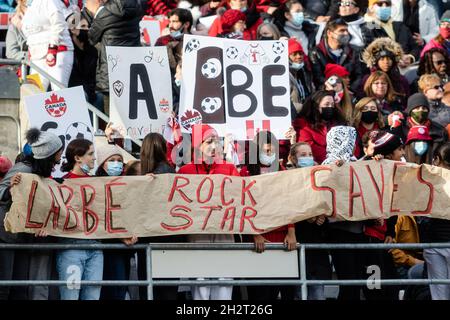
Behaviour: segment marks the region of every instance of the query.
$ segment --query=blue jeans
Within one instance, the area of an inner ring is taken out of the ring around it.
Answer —
[[[96,280],[101,281],[103,276],[103,252],[100,250],[62,250],[57,253],[56,261],[59,280],[67,280],[67,285],[59,287],[61,300],[99,300],[101,290],[101,286],[89,286],[81,287],[75,282],[82,280]]]

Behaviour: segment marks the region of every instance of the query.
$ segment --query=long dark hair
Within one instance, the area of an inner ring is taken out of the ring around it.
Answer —
[[[260,153],[262,150],[264,144],[270,144],[275,147],[275,151],[276,159],[273,165],[279,166],[279,145],[278,141],[274,135],[269,131],[259,131],[253,141],[249,143],[249,147],[247,153],[247,168],[251,176],[257,175],[261,174],[261,170]],[[256,152],[256,163],[252,163],[250,156],[252,152]]]
[[[144,175],[148,173],[153,173],[160,163],[165,163],[169,165],[167,158],[167,152],[166,141],[162,135],[158,133],[151,133],[146,135],[142,143],[141,151],[140,155],[141,165],[141,174]]]
[[[418,69],[418,75],[437,73],[437,71],[435,70],[432,57],[434,53],[439,53],[444,57],[447,68],[446,73],[447,71],[447,75],[450,75],[450,59],[446,51],[440,48],[435,47],[437,48],[432,48],[425,52],[423,57],[420,60],[419,68]]]
[[[327,90],[318,90],[313,94],[306,100],[303,108],[299,115],[300,117],[304,117],[314,129],[317,129],[319,125],[324,125],[324,121],[322,120],[321,115],[319,110],[319,106],[322,99],[328,96],[332,97],[334,99],[335,92]],[[335,105],[335,119],[334,119],[337,124],[346,124],[344,117],[339,109]]]
[[[439,160],[441,165],[443,164],[448,168],[450,168],[450,142],[446,142],[446,143],[441,144],[435,151],[433,155],[433,159],[438,160]]]
[[[75,156],[83,157],[88,151],[90,147],[93,143],[90,141],[86,139],[75,139],[70,142],[67,147],[65,152],[66,160],[62,165],[61,167],[61,171],[64,172],[68,172],[72,170],[73,169],[76,162],[75,160]]]
[[[56,158],[57,153],[63,149],[61,148],[56,152],[52,155],[44,159],[33,159],[32,163],[31,164],[32,169],[32,173],[47,178],[51,176],[54,167],[57,163]]]

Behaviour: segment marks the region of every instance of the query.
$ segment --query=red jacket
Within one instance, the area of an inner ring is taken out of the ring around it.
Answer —
[[[246,40],[256,40],[257,36],[257,30],[259,25],[264,21],[260,18],[249,28],[244,30],[243,35],[243,39]],[[221,18],[217,17],[214,21],[209,30],[208,33],[209,36],[216,37],[221,34],[223,33]]]
[[[239,173],[234,165],[230,163],[224,162],[222,164],[218,164],[214,163],[212,165],[208,165],[205,163],[198,164],[190,163],[183,166],[179,169],[178,173],[181,174],[220,174],[232,176],[239,176]]]
[[[88,175],[83,175],[81,176],[76,174],[71,171],[69,172],[65,175],[64,174],[63,179],[81,178],[86,178],[91,176]]]
[[[314,161],[320,164],[326,159],[326,137],[327,133],[332,126],[329,127],[325,126],[320,126],[316,129],[313,129],[310,123],[306,120],[302,118],[298,118],[293,121],[293,126],[296,131],[297,135],[297,142],[307,142],[311,147],[314,159]]]

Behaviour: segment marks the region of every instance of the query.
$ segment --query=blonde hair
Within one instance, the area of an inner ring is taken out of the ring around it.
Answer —
[[[297,162],[296,149],[301,146],[307,146],[311,149],[311,145],[309,143],[305,142],[297,142],[291,146],[288,157],[288,161],[295,166],[297,166]]]
[[[425,74],[421,76],[418,82],[418,85],[421,91],[424,92],[428,89],[432,88],[435,84],[437,81],[440,85],[441,83],[441,79],[437,74],[433,73],[434,74]]]

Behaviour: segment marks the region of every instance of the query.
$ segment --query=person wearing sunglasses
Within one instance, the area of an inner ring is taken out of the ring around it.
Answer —
[[[419,59],[420,52],[422,47],[417,44],[409,28],[402,22],[393,20],[392,15],[393,15],[392,2],[391,0],[368,0],[368,11],[364,17],[366,22],[371,26],[371,30],[374,38],[387,37],[399,43],[404,51],[404,54],[399,62],[400,68],[405,68]]]
[[[419,80],[419,87],[422,91],[426,97],[430,105],[430,109],[429,118],[443,127],[447,127],[450,122],[450,108],[449,108],[441,102],[444,95],[444,91],[442,83],[440,78],[435,74],[428,75],[423,75]]]
[[[424,54],[424,56],[420,59],[419,68],[417,73],[419,77],[425,74],[437,74],[440,78],[442,83],[445,84],[450,81],[450,58],[444,50],[440,48],[432,48]]]

